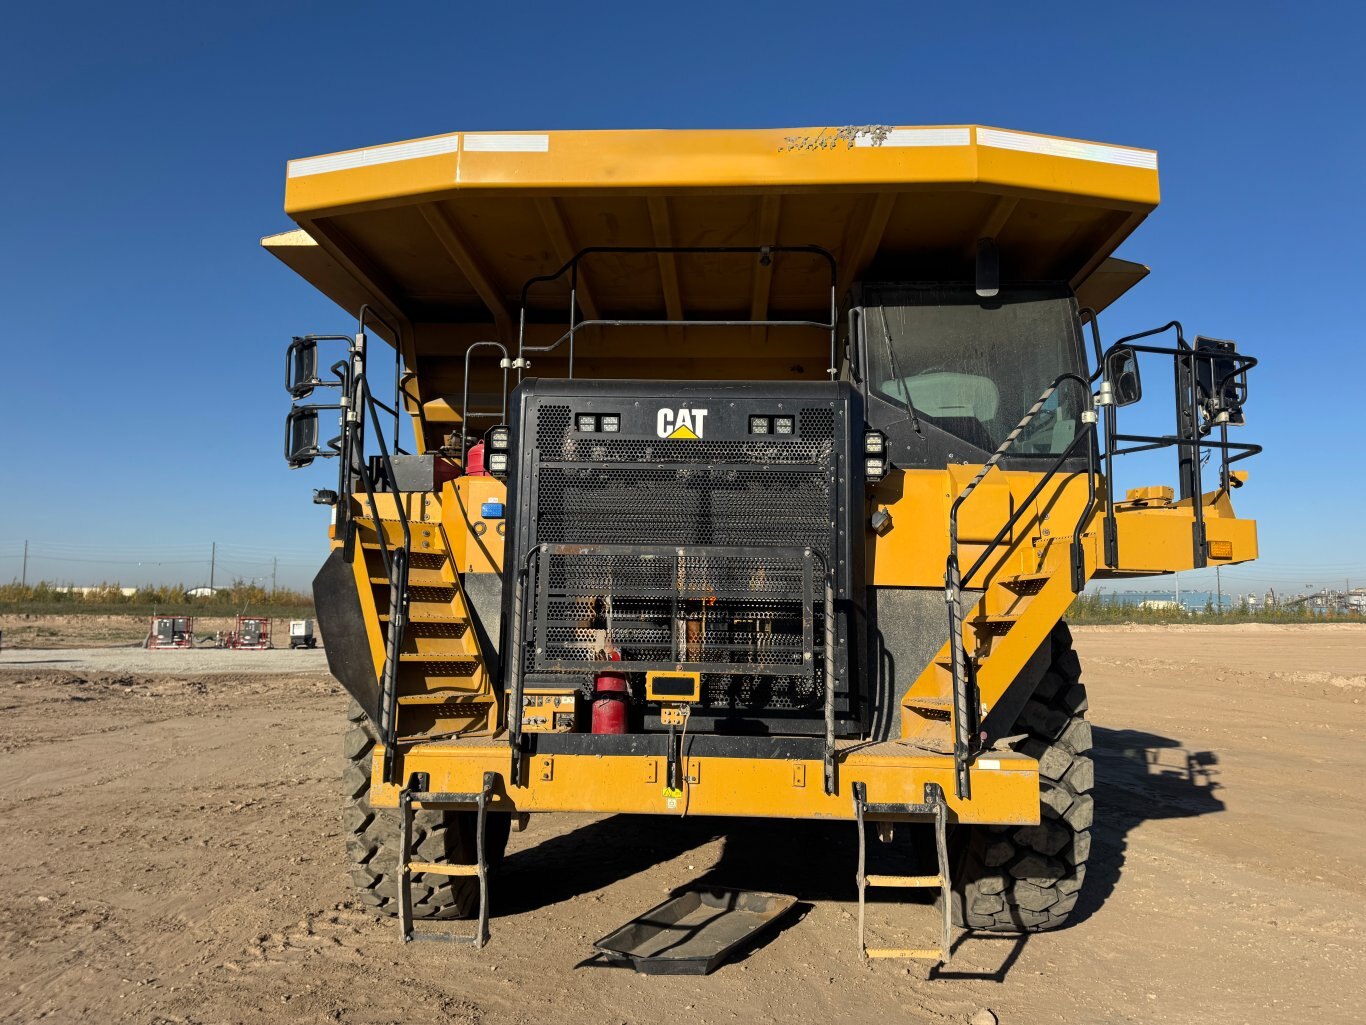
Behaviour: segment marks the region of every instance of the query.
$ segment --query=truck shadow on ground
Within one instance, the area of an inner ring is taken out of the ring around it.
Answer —
[[[706,871],[681,871],[675,893],[703,885],[791,894],[800,902],[784,927],[800,922],[814,902],[854,902],[858,836],[852,823],[696,817],[674,818],[619,815],[597,820],[508,856],[502,873],[507,885],[495,887],[492,912],[499,917],[525,913],[608,886],[718,840],[723,841],[719,858]],[[1095,727],[1094,732],[1096,821],[1087,876],[1069,924],[1077,927],[1098,912],[1119,882],[1126,861],[1129,833],[1146,820],[1201,816],[1222,811],[1215,752],[1188,749],[1178,740],[1145,732]],[[940,978],[1003,981],[1029,937],[959,932],[953,950],[973,944],[971,962],[984,970],[941,969],[933,973]],[[869,891],[869,921],[891,930],[933,930],[934,918],[914,908],[931,909],[934,892]],[[902,828],[890,846],[869,840],[869,871],[933,871],[928,828]],[[856,947],[856,923],[850,906],[848,946]],[[535,879],[535,885],[518,885],[518,878]]]
[[[1120,880],[1126,859],[1129,833],[1144,821],[1202,816],[1223,811],[1226,806],[1218,794],[1218,756],[1214,751],[1189,749],[1176,739],[1136,730],[1114,730],[1093,726],[1096,816],[1087,877],[1071,919],[1073,925],[1082,923],[1098,911]]]

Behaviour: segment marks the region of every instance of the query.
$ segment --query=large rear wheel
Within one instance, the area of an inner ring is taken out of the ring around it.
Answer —
[[[399,815],[396,809],[375,809],[369,804],[372,754],[379,735],[357,702],[351,701],[347,716],[352,725],[344,739],[344,788],[347,805],[344,816],[351,877],[361,901],[381,915],[398,915],[398,843]],[[412,857],[415,861],[454,864],[473,864],[477,861],[476,840],[477,818],[475,812],[420,810],[414,814]],[[472,877],[448,877],[417,873],[409,879],[413,911],[415,918],[448,919],[473,917],[478,911],[478,881]],[[487,859],[492,872],[503,860],[510,827],[510,815],[489,813],[486,822]]]
[[[1024,735],[1011,746],[1040,762],[1041,822],[1035,826],[971,826],[958,828],[949,836],[955,923],[968,929],[997,932],[1031,932],[1062,927],[1076,905],[1091,848],[1094,772],[1091,755],[1092,732],[1084,717],[1088,702],[1069,628],[1060,621],[1051,634],[1052,661],[1020,715],[1012,733]]]

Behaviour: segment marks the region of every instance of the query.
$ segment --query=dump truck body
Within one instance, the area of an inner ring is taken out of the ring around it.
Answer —
[[[328,385],[343,393],[341,435],[325,443],[309,406],[292,412],[286,454],[296,464],[340,453],[332,554],[314,586],[331,666],[368,724],[371,807],[443,806],[498,813],[575,811],[943,821],[1087,830],[1090,786],[1078,768],[1053,781],[1060,757],[1085,759],[1084,703],[1061,617],[1087,580],[1243,562],[1256,556],[1255,525],[1234,515],[1229,496],[1245,476],[1230,467],[1256,449],[1233,441],[1253,361],[1218,340],[1135,336],[1103,349],[1096,315],[1147,272],[1112,255],[1159,199],[1154,153],[978,127],[861,127],[783,131],[467,133],[290,162],[285,207],[300,229],[264,240],[266,247],[360,319],[329,377],[313,337],[295,339],[288,378],[296,401]],[[1176,387],[1176,429],[1158,438],[1123,433],[1116,410],[1141,394],[1138,360],[1169,359]],[[1178,487],[1114,494],[1112,461],[1126,446],[1175,449]],[[1059,889],[1025,926],[1058,924],[1076,893]],[[394,345],[393,377],[379,380],[375,334]],[[1204,488],[1200,454],[1217,453],[1218,480]],[[395,448],[406,415],[415,441],[411,455]],[[1073,859],[1071,880],[1080,885],[1080,840],[1064,838]]]

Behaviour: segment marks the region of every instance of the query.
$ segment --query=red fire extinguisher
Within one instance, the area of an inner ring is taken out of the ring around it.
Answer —
[[[603,671],[595,675],[592,706],[592,733],[597,734],[625,734],[627,730],[629,703],[629,688],[626,675],[622,673]],[[621,656],[618,651],[612,651],[608,656],[611,661],[621,661]]]

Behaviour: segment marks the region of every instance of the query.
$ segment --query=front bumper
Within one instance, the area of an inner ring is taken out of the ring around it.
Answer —
[[[1038,762],[1013,752],[981,754],[970,766],[971,798],[963,801],[955,796],[953,759],[949,756],[923,752],[895,742],[877,744],[842,742],[836,761],[836,793],[824,793],[822,759],[798,757],[741,757],[707,754],[686,758],[681,764],[686,781],[678,793],[666,790],[667,759],[658,754],[531,753],[524,755],[521,785],[508,785],[512,755],[504,739],[423,744],[403,751],[403,779],[425,772],[429,791],[467,793],[481,790],[485,771],[498,775],[490,810],[515,813],[552,812],[698,815],[845,820],[854,819],[853,784],[864,783],[871,802],[913,804],[923,801],[926,784],[937,783],[945,795],[951,819],[959,822],[1022,825],[1038,824],[1040,812]],[[398,807],[400,787],[382,783],[382,751],[375,752],[371,800],[378,807]]]

